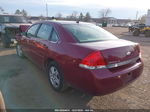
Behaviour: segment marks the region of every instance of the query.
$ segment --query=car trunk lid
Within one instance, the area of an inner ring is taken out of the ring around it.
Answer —
[[[108,66],[109,65],[111,64],[123,62],[137,57],[139,56],[139,51],[137,47],[138,46],[134,44],[134,45],[123,46],[107,49],[101,51],[101,52],[103,55]]]
[[[106,63],[106,65],[110,65],[118,63],[124,62],[124,64],[129,63],[130,60],[131,62],[133,58],[134,59],[138,57],[139,57],[139,48],[137,43],[134,43],[129,41],[118,39],[116,40],[103,41],[99,42],[84,43],[80,43],[81,46],[83,47],[87,47],[91,49],[93,49],[97,51],[100,51],[103,56]]]

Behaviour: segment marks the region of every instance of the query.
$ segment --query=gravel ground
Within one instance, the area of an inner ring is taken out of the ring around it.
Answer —
[[[150,72],[150,57],[149,59],[150,53],[150,38],[146,38],[143,36],[138,37],[134,37],[129,33],[127,28],[105,28],[120,38],[140,43],[141,45],[141,49],[143,60],[145,65],[143,74],[140,78],[131,84],[124,88],[118,91],[108,95],[102,96],[91,96],[74,89],[70,89],[63,93],[57,93],[52,90],[49,85],[46,75],[27,59],[22,59],[16,56],[15,48],[5,49],[0,46],[0,88],[4,96],[6,107],[10,109],[33,108],[70,108],[80,108],[103,109],[150,109]]]

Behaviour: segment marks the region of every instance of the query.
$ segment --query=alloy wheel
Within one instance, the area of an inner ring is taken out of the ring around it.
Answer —
[[[55,66],[51,66],[49,70],[49,75],[50,81],[53,87],[55,88],[59,88],[60,84],[60,75],[58,70]]]
[[[21,49],[20,45],[17,45],[17,52],[18,56],[22,57],[23,55],[22,49]]]

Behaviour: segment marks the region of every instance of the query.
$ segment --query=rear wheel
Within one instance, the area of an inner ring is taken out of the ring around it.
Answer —
[[[17,55],[22,58],[24,57],[24,56],[21,46],[17,44],[16,49]]]
[[[61,71],[56,62],[52,61],[51,63],[50,61],[48,68],[48,72],[49,80],[50,84],[55,91],[59,92],[63,91],[67,89],[67,86],[65,82]]]
[[[150,37],[150,31],[145,31],[144,35],[146,36],[144,37]]]
[[[140,32],[140,31],[136,29],[136,30],[133,31],[133,36],[139,36]]]

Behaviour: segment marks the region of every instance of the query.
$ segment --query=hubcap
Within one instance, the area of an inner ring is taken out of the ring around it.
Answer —
[[[60,84],[60,78],[59,73],[56,67],[52,66],[51,66],[49,70],[49,75],[51,83],[55,88],[58,88]]]
[[[17,51],[19,56],[22,56],[22,51],[20,45],[17,45]]]

